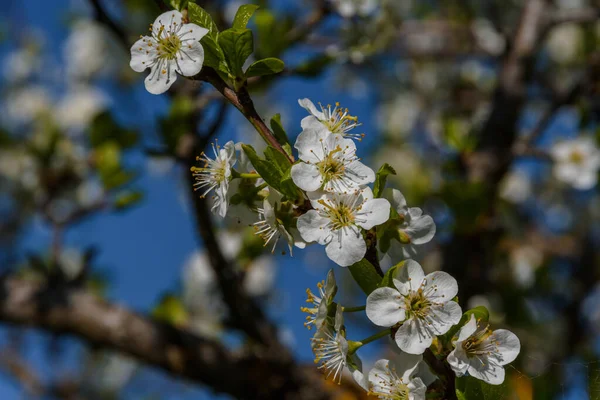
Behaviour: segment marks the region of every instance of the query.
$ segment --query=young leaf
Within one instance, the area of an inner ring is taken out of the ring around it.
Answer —
[[[201,7],[194,3],[188,3],[188,17],[190,22],[205,28],[209,30],[208,35],[209,36],[216,40],[218,36],[218,29],[210,14]]]
[[[233,25],[233,29],[245,29],[250,19],[254,13],[259,7],[259,6],[252,4],[247,4],[239,7],[234,18]]]
[[[375,179],[373,194],[374,192],[374,197],[379,198],[384,190],[388,175],[396,175],[396,171],[388,164],[386,163],[381,166],[376,175],[376,181]]]
[[[395,287],[393,283],[393,278],[397,270],[403,267],[404,265],[404,261],[402,261],[397,264],[393,266],[386,272],[379,285],[379,287]]]
[[[188,6],[188,0],[163,0],[166,5],[171,7],[179,11],[183,10],[184,9]]]
[[[242,148],[245,153],[258,174],[263,178],[268,185],[281,192],[281,183],[283,176],[283,174],[276,164],[274,163],[260,158],[252,146],[244,144],[242,144]]]
[[[228,29],[220,34],[218,38],[218,43],[223,51],[225,59],[232,74],[239,78],[244,76],[242,68],[246,60],[253,53],[253,35],[251,30],[247,29],[240,30]]]
[[[276,74],[284,70],[284,65],[283,61],[277,58],[266,58],[261,60],[257,61],[250,65],[246,72],[246,77],[263,76],[267,75]]]
[[[288,137],[281,123],[281,118],[280,114],[276,114],[271,118],[270,122],[270,126],[276,139],[282,146],[287,153],[291,155],[292,152]]]
[[[117,195],[114,201],[114,206],[116,209],[121,211],[134,205],[140,202],[143,198],[143,194],[141,191],[133,190],[127,190],[122,192]]]
[[[291,176],[291,166],[284,174],[281,181],[280,188],[280,192],[291,200],[296,200],[300,198],[301,194],[294,182]]]
[[[359,285],[365,294],[368,295],[374,290],[378,288],[381,281],[381,276],[377,272],[372,264],[367,260],[363,258],[362,260],[348,267],[354,279]]]
[[[280,152],[271,146],[268,146],[265,152],[265,156],[267,161],[271,162],[276,165],[279,170],[283,173],[290,169],[292,164],[288,158]]]
[[[221,48],[214,38],[208,35],[206,35],[200,40],[205,52],[204,64],[218,71],[228,74],[229,73],[229,69],[226,62],[224,54]]]

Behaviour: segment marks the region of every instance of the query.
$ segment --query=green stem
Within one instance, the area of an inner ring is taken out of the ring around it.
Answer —
[[[361,347],[367,344],[386,336],[391,333],[391,329],[389,328],[364,339],[360,341],[348,341],[349,348],[348,355],[352,355]]]
[[[257,192],[267,187],[269,185],[265,182],[263,182],[263,183],[256,187],[255,189]]]
[[[343,307],[343,312],[355,312],[364,311],[366,308],[366,306],[358,306],[356,307]]]
[[[259,174],[255,173],[241,173],[235,170],[232,170],[232,174],[233,178],[252,179],[259,179],[261,176]]]

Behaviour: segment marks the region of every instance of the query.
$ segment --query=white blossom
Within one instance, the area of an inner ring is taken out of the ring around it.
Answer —
[[[312,304],[312,307],[301,307],[301,311],[307,313],[306,322],[303,324],[310,330],[312,326],[321,327],[327,316],[327,308],[332,301],[337,291],[337,287],[333,270],[329,270],[326,281],[322,281],[317,284],[318,291],[318,295],[315,295],[310,289],[306,289],[307,297],[306,302]]]
[[[447,361],[457,376],[462,376],[467,373],[473,377],[494,385],[499,385],[504,381],[505,373],[503,366],[515,360],[520,351],[520,341],[514,333],[503,329],[492,331],[489,326],[478,323],[473,314],[468,322],[460,329],[454,350],[447,356]]]
[[[500,192],[499,194],[501,198],[512,203],[519,204],[524,202],[531,197],[533,188],[529,176],[522,172],[515,170],[509,173],[502,181],[500,187]]]
[[[294,227],[290,226],[293,215],[293,210],[292,206],[287,204],[282,205],[281,200],[282,196],[275,189],[269,189],[269,194],[263,201],[263,207],[256,210],[257,211],[259,220],[253,224],[256,234],[260,236],[264,242],[264,247],[272,243],[271,253],[273,253],[280,238],[284,237],[291,255],[293,255],[293,246],[303,249],[307,244],[299,238],[299,232]]]
[[[341,108],[339,103],[336,103],[335,108],[330,105],[324,107],[320,104],[320,112],[313,103],[308,98],[297,100],[301,106],[311,114],[301,120],[301,126],[304,130],[313,129],[320,130],[324,129],[334,134],[339,134],[347,138],[361,139],[365,134],[354,134],[349,132],[359,125],[357,117],[349,115],[348,109]]]
[[[362,17],[370,15],[377,7],[379,2],[378,0],[332,0],[336,11],[344,18],[350,18],[356,15],[362,16]]]
[[[75,249],[66,249],[61,251],[58,257],[58,261],[59,267],[61,271],[65,276],[69,280],[73,280],[77,278],[82,272],[84,268],[85,264],[84,256],[79,250]]]
[[[340,266],[349,266],[361,260],[366,252],[366,244],[363,238],[361,228],[368,230],[387,221],[389,217],[390,205],[386,199],[374,199],[370,187],[346,194],[328,193],[321,194],[317,192],[309,193],[309,198],[314,209],[308,211],[298,218],[297,227],[303,239],[308,242],[315,242],[326,246],[326,255]]]
[[[560,142],[554,145],[551,150],[551,155],[555,163],[553,171],[555,178],[564,183],[570,185],[576,189],[583,190],[591,189],[596,185],[598,177],[598,171],[600,168],[600,151],[592,137],[578,137],[580,138]]]
[[[184,24],[182,20],[182,15],[177,11],[170,11],[160,15],[152,25],[152,36],[145,36],[138,40],[131,48],[131,58],[130,67],[137,72],[143,72],[146,68],[150,68],[150,73],[145,80],[146,89],[153,94],[162,94],[176,81],[176,73],[186,76],[194,76],[200,72],[204,59],[204,50],[199,40],[207,34],[208,30],[192,23]]]
[[[71,32],[64,45],[64,56],[66,64],[66,72],[68,77],[76,80],[89,79],[98,76],[106,75],[114,71],[119,62],[114,55],[124,56],[116,45],[112,40],[104,26],[93,21],[89,20],[80,20],[75,23]]]
[[[356,155],[356,147],[353,141],[331,133],[322,129],[306,129],[299,135],[294,146],[298,151],[301,162],[292,166],[291,175],[294,182],[298,187],[306,191],[315,191],[321,189],[328,192],[348,193],[374,181],[375,177],[373,170],[361,163]]]
[[[324,370],[327,378],[333,375],[333,381],[340,384],[344,367],[347,365],[348,343],[341,331],[343,324],[343,314],[341,310],[341,306],[338,304],[333,325],[328,321],[325,323],[316,331],[315,335],[311,340],[311,346],[315,356],[315,363],[320,364],[318,368]]]
[[[243,287],[245,292],[249,295],[254,297],[265,296],[272,290],[276,275],[276,267],[271,257],[265,256],[261,256],[252,261],[252,262],[247,269],[244,276]]]
[[[64,99],[60,102],[56,111],[56,116],[59,123],[63,128],[70,129],[76,132],[79,132],[87,127],[94,118],[105,109],[109,101],[107,97],[101,92],[93,87],[81,86],[77,86],[67,93]]]
[[[547,44],[547,48],[550,58],[554,61],[560,64],[567,64],[573,62],[582,51],[582,47],[585,39],[585,32],[577,23],[567,23],[559,25],[551,30],[548,36]]]
[[[422,354],[432,343],[434,337],[445,333],[454,325],[460,321],[462,314],[460,306],[451,300],[457,295],[458,289],[456,280],[445,272],[437,271],[425,276],[421,266],[413,260],[406,260],[403,265],[394,273],[393,280],[395,288],[383,287],[375,290],[367,297],[366,313],[369,319],[376,325],[389,327],[402,323],[395,335],[395,339],[398,346],[402,351],[412,354]]]
[[[434,236],[437,229],[432,217],[428,215],[424,215],[422,210],[417,207],[408,207],[405,198],[399,190],[395,189],[386,189],[383,196],[390,200],[392,206],[397,212],[399,216],[399,223],[397,227],[399,242],[393,242],[387,253],[394,259],[407,258],[415,258],[418,254],[418,246],[428,243]]]
[[[222,147],[212,144],[214,159],[209,158],[204,152],[196,160],[205,162],[203,167],[192,167],[192,171],[196,181],[194,184],[194,190],[204,190],[201,196],[204,197],[209,192],[214,189],[212,212],[224,217],[227,213],[228,203],[228,197],[227,195],[232,174],[232,166],[236,163],[235,152],[235,146],[231,140]]]
[[[47,90],[43,86],[30,85],[8,95],[9,100],[6,105],[6,114],[12,122],[19,123],[29,123],[41,116],[51,111],[52,100]]]

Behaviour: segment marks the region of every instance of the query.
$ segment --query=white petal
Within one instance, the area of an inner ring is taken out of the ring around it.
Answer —
[[[578,165],[570,163],[563,163],[555,165],[554,170],[554,174],[557,179],[563,182],[571,185],[573,181],[577,180],[580,174],[581,169]]]
[[[458,348],[451,352],[448,356],[446,360],[458,377],[463,376],[467,371],[469,367],[468,360],[465,360],[465,356],[463,352],[462,355],[459,348]]]
[[[421,379],[417,377],[409,382],[407,386],[409,390],[409,400],[426,400],[426,393],[427,387]]]
[[[199,42],[209,31],[208,29],[204,28],[192,23],[188,23],[183,25],[178,35],[182,41],[192,41]]]
[[[178,71],[181,75],[189,77],[198,74],[202,68],[204,60],[204,50],[202,46],[199,42],[190,42],[187,44],[182,44],[182,47],[177,55],[177,63]]]
[[[410,354],[422,354],[425,350],[431,346],[434,335],[429,330],[421,321],[414,319],[409,319],[400,327],[396,333],[395,338],[398,347],[403,351]]]
[[[366,315],[375,325],[389,327],[394,325],[399,322],[403,321],[406,317],[404,308],[405,304],[404,299],[397,290],[388,287],[376,288],[367,298],[366,305]]]
[[[342,267],[349,266],[361,260],[364,256],[366,252],[366,245],[362,236],[358,228],[347,227],[332,232],[332,239],[326,247],[326,253],[328,257]]]
[[[369,186],[362,188],[360,192],[362,196],[364,202],[374,199],[374,195],[372,190]]]
[[[315,210],[310,210],[298,218],[297,224],[297,228],[302,238],[307,242],[317,242],[322,245],[326,244],[329,236],[331,236],[331,230],[325,226],[329,223],[329,219],[323,217]]]
[[[179,11],[173,10],[164,13],[158,16],[152,25],[153,35],[158,36],[162,27],[164,27],[159,39],[165,37],[165,34],[173,31],[175,27],[182,24],[182,15]]]
[[[598,178],[598,174],[596,170],[585,170],[580,173],[572,182],[573,188],[580,190],[587,190],[591,189],[596,185]]]
[[[403,266],[396,271],[393,277],[394,284],[401,294],[406,295],[411,291],[415,291],[419,289],[424,277],[424,273],[419,263],[410,259],[405,261]]]
[[[472,377],[476,378],[493,385],[499,385],[504,381],[505,377],[505,371],[503,367],[496,364],[490,362],[483,364],[478,360],[472,360],[468,372]]]
[[[368,374],[368,381],[373,387],[373,392],[386,392],[385,388],[389,386],[389,382],[391,379],[390,373],[388,366],[390,361],[386,359],[382,359],[377,361],[376,361],[374,365]]]
[[[432,217],[428,215],[425,215],[411,220],[409,227],[404,229],[405,233],[410,237],[412,244],[418,245],[426,243],[430,241],[434,237],[436,230],[436,226],[434,222]]]
[[[320,122],[321,121],[314,116],[310,115],[306,117],[304,117],[301,121],[301,126],[303,130],[319,130],[325,132],[329,132],[328,128]]]
[[[346,166],[346,175],[354,182],[359,185],[365,185],[374,182],[375,178],[375,174],[373,170],[359,161],[354,161]]]
[[[319,171],[318,167],[313,164],[309,164],[301,162],[300,163],[293,165],[291,169],[291,176],[294,183],[301,189],[307,191],[314,191],[318,190],[321,186],[323,181]]]
[[[389,219],[390,209],[390,203],[385,199],[379,198],[366,201],[362,206],[360,211],[356,214],[356,224],[367,230],[373,227],[384,223]]]
[[[434,334],[441,335],[447,332],[451,327],[459,322],[462,317],[462,311],[458,303],[451,301],[442,305],[432,305],[429,311],[430,315],[430,318],[428,318],[429,328]]]
[[[425,283],[423,291],[428,299],[434,302],[443,303],[450,301],[458,294],[458,285],[455,279],[447,273],[442,271],[435,271],[425,277]]]
[[[316,108],[312,101],[307,98],[303,98],[305,99],[299,99],[298,101],[299,105],[305,109],[313,116],[320,120],[324,120],[324,114]]]
[[[177,77],[174,63],[165,61],[153,66],[150,73],[145,80],[145,86],[148,92],[158,95],[167,91],[175,81]]]
[[[410,381],[414,377],[419,364],[423,359],[422,355],[417,355],[400,352],[394,357],[390,360],[389,365],[398,375],[400,377],[406,382]]]
[[[477,329],[477,322],[475,317],[474,314],[471,314],[469,321],[459,330],[457,342],[457,348],[460,342],[462,342],[469,338]]]
[[[384,190],[383,197],[389,200],[392,206],[398,212],[403,214],[407,207],[406,199],[400,191],[396,189],[391,189],[389,188]]]
[[[131,57],[130,66],[134,71],[138,72],[142,72],[152,64],[154,60],[157,56],[156,51],[156,43],[151,37],[145,36],[134,43],[131,49]],[[151,46],[147,45],[151,43]]]
[[[326,137],[331,134],[326,131],[314,129],[305,129],[300,133],[295,142],[294,146],[298,151],[300,159],[305,162],[316,163],[323,159],[325,155],[322,140],[325,140]]]
[[[504,329],[494,330],[493,339],[498,347],[498,350],[502,356],[500,364],[505,365],[515,360],[518,355],[520,351],[520,342],[517,336],[513,333]],[[488,340],[492,340],[491,338]]]

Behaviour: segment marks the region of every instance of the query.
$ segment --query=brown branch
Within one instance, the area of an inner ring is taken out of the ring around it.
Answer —
[[[58,290],[39,283],[12,277],[6,277],[0,281],[0,321],[20,326],[36,327],[57,334],[72,334],[90,344],[121,352],[136,358],[140,361],[191,381],[208,385],[217,392],[226,393],[241,399],[328,399],[331,395],[322,385],[322,380],[316,372],[303,369],[276,352],[246,352],[234,354],[217,342],[198,337],[186,331],[158,322],[117,305],[111,304],[81,289]]]

